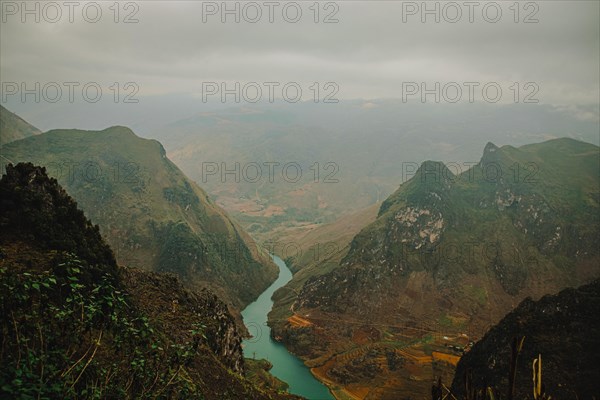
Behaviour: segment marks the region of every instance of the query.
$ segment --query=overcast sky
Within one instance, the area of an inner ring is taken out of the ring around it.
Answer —
[[[106,87],[113,82],[137,82],[140,96],[183,92],[201,95],[203,82],[298,82],[306,94],[311,82],[335,82],[339,86],[338,99],[401,97],[402,82],[481,82],[498,82],[505,91],[503,100],[512,99],[506,92],[513,82],[535,82],[540,88],[535,97],[542,103],[566,105],[578,104],[597,105],[599,100],[599,1],[552,1],[520,2],[517,24],[513,1],[498,2],[502,15],[497,23],[487,22],[496,19],[496,5],[483,10],[485,2],[473,2],[473,15],[463,1],[449,5],[439,2],[440,23],[436,23],[433,15],[426,15],[425,24],[421,20],[421,2],[381,1],[337,1],[330,4],[320,3],[319,23],[315,23],[314,2],[298,2],[303,15],[297,23],[286,22],[283,13],[284,1],[274,6],[273,23],[269,22],[269,7],[257,1],[263,14],[257,23],[248,23],[243,18],[255,18],[256,8],[239,3],[241,23],[235,23],[231,14],[226,23],[221,23],[220,2],[136,1],[126,7],[123,2],[116,24],[112,2],[98,2],[103,13],[98,23],[87,22],[83,17],[83,2],[74,9],[73,22],[69,22],[69,10],[60,0],[62,18],[55,24],[56,8],[40,9],[40,23],[34,21],[35,15],[23,15],[28,19],[23,23],[21,2],[2,1],[2,19],[0,37],[0,72],[2,82],[97,82]],[[295,19],[296,6],[287,7],[286,19]],[[122,23],[123,18],[131,12],[138,23]],[[95,5],[87,8],[87,19],[95,19]],[[456,17],[457,3],[463,16],[455,24],[448,21]],[[323,19],[330,13],[337,23],[322,23]],[[538,23],[522,23],[527,16]],[[430,8],[436,7],[435,2],[427,2]],[[28,2],[33,10],[36,2]]]

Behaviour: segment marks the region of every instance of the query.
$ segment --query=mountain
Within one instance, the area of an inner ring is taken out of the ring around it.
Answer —
[[[520,147],[487,145],[479,163],[461,174],[455,164],[425,161],[408,181],[382,203],[377,218],[354,237],[348,251],[337,267],[328,265],[328,272],[307,278],[287,312],[272,315],[273,332],[322,376],[356,395],[368,392],[367,398],[403,398],[428,394],[432,378],[442,376],[448,381],[460,354],[456,349],[479,337],[527,296],[537,298],[570,286],[578,286],[600,276],[600,256],[598,242],[600,232],[599,147],[572,139],[558,139]],[[398,370],[398,362],[406,366]]]
[[[600,280],[576,289],[566,289],[555,295],[548,295],[535,302],[529,298],[525,300],[496,325],[462,357],[457,366],[456,373],[452,386],[453,393],[461,398],[465,393],[465,376],[470,376],[472,390],[479,391],[488,386],[494,388],[503,396],[508,392],[512,358],[511,344],[514,338],[524,338],[517,360],[515,387],[515,398],[520,399],[528,398],[533,390],[532,377],[532,361],[541,355],[542,385],[545,389],[546,395],[559,399],[593,399],[600,391],[600,366],[598,366],[596,349],[600,346],[600,321],[596,315],[600,305]]]
[[[10,142],[34,135],[39,135],[41,131],[28,123],[15,114],[6,109],[4,106],[0,105],[0,147]]]
[[[241,344],[242,338],[226,305],[207,289],[197,292],[186,290],[174,275],[147,272],[132,268],[119,267],[110,248],[101,237],[98,226],[91,223],[55,179],[48,177],[44,168],[29,164],[8,165],[0,184],[0,320],[2,334],[0,357],[0,398],[158,398],[227,399],[299,399],[294,396],[264,388],[260,389],[244,377],[245,367]]]
[[[196,112],[185,118],[174,118],[172,123],[135,131],[143,136],[157,139],[165,146],[168,156],[191,178],[197,182],[259,241],[276,240],[292,231],[318,224],[330,223],[345,215],[365,208],[390,196],[424,160],[432,159],[454,164],[463,172],[478,162],[482,149],[488,141],[504,144],[520,145],[569,135],[574,138],[599,145],[597,109],[575,111],[544,105],[454,104],[412,104],[392,99],[342,101],[336,104],[315,103],[311,101],[288,104],[284,102],[248,104],[241,106],[222,105],[222,109],[210,109],[197,98]],[[166,106],[160,114],[167,115]]]
[[[101,131],[55,130],[7,144],[1,149],[4,156],[14,162],[26,161],[45,166],[50,176],[55,177],[95,224],[100,226],[101,232],[115,252],[118,263],[153,271],[176,273],[189,288],[209,287],[239,310],[258,296],[277,277],[277,269],[266,252],[257,246],[251,238],[192,181],[185,176],[166,156],[164,148],[159,142],[140,138],[126,127],[113,127]]]

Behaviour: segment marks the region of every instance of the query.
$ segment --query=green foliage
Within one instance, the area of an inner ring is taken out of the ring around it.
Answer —
[[[2,316],[0,320],[2,332],[2,351],[0,355],[0,393],[13,399],[48,398],[83,398],[130,397],[135,393],[136,398],[154,398],[157,393],[169,392],[176,389],[179,393],[198,396],[198,388],[193,383],[181,377],[196,355],[199,347],[206,340],[201,323],[194,324],[191,330],[192,340],[181,343],[169,343],[157,333],[146,317],[135,312],[128,295],[111,275],[106,274],[96,283],[91,285],[81,282],[87,265],[73,254],[57,253],[51,263],[51,269],[37,272],[20,271],[15,266],[1,267],[0,272],[0,297],[2,301]]]

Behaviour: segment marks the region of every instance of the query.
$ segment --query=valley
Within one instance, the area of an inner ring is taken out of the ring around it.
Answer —
[[[600,1],[438,1],[98,1],[70,2],[0,0],[0,400],[64,399],[89,400],[600,400],[600,391],[600,141]]]
[[[81,204],[114,249],[118,264],[160,272],[174,272],[192,291],[207,287],[225,301],[245,339],[243,348],[252,382],[265,390],[285,390],[314,399],[369,399],[420,398],[439,382],[448,391],[459,361],[489,330],[528,295],[536,299],[567,286],[578,286],[600,275],[596,242],[600,225],[597,212],[600,196],[594,171],[599,170],[597,146],[567,138],[516,147],[487,144],[478,162],[463,170],[451,162],[425,161],[419,167],[403,165],[395,177],[401,185],[390,195],[380,187],[367,203],[339,203],[334,196],[351,194],[330,192],[313,182],[247,186],[235,180],[218,185],[215,193],[208,194],[170,162],[160,142],[140,138],[127,128],[114,127],[101,131],[59,130],[41,133],[14,115],[5,113],[5,126],[15,127],[13,137],[23,130],[23,138],[1,146],[3,160],[12,162],[27,161],[42,164]],[[227,217],[227,211],[238,217],[239,223]],[[254,196],[238,195],[253,188]],[[313,216],[293,210],[312,210]],[[280,192],[292,197],[272,197]],[[272,262],[269,255],[282,257]]]

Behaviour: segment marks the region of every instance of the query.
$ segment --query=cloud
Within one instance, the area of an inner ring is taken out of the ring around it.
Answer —
[[[298,2],[302,10],[302,19],[296,23],[287,22],[282,13],[284,2],[274,10],[274,23],[267,22],[267,7],[262,6],[262,19],[256,23],[245,22],[241,13],[239,22],[220,23],[221,15],[208,15],[203,23],[203,8],[212,2],[170,1],[130,2],[138,8],[120,9],[119,21],[134,10],[138,23],[115,23],[111,2],[100,2],[103,13],[99,23],[88,23],[76,12],[73,24],[64,18],[58,23],[34,22],[21,23],[18,15],[2,15],[7,20],[0,25],[0,68],[3,81],[34,82],[96,81],[108,86],[112,82],[138,82],[141,95],[185,92],[197,93],[205,81],[248,82],[299,82],[308,87],[313,82],[337,82],[340,88],[338,98],[375,98],[398,97],[403,82],[500,82],[506,89],[514,82],[536,82],[540,87],[540,102],[556,104],[597,104],[599,93],[599,3],[587,1],[529,2],[538,6],[537,10],[521,8],[518,17],[521,22],[533,10],[539,23],[515,23],[512,2],[499,2],[503,15],[498,23],[487,22],[482,13],[485,3],[475,10],[473,23],[468,21],[466,8],[462,8],[463,18],[457,23],[447,23],[448,15],[440,14],[440,23],[435,23],[432,16],[426,16],[427,22],[421,23],[421,14],[406,15],[405,8],[414,2],[358,1],[319,3],[319,22],[333,12],[339,23],[314,23],[315,14],[310,2]],[[227,2],[229,8],[237,6],[242,10],[246,3]],[[441,10],[448,7],[446,3],[438,3]]]

